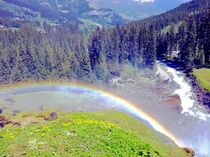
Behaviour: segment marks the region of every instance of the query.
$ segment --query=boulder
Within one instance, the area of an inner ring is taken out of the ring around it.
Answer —
[[[167,105],[168,105],[172,108],[179,112],[181,112],[182,109],[181,104],[181,100],[179,95],[173,95],[168,97],[162,102]]]
[[[4,121],[0,121],[0,128],[3,128],[5,126],[5,122]]]
[[[158,65],[157,67],[156,76],[160,78],[164,83],[168,83],[172,81],[172,80],[168,73],[164,70]]]
[[[2,128],[7,124],[7,120],[4,116],[0,116],[0,128]]]
[[[57,119],[58,117],[57,113],[53,112],[46,118],[43,118],[45,119],[43,120],[50,121]]]
[[[194,157],[195,155],[194,149],[193,151],[191,148],[183,148],[183,149],[189,156]]]

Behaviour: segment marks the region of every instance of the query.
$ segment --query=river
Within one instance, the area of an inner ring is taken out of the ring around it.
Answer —
[[[183,114],[183,118],[187,116],[189,117],[193,117],[194,127],[193,125],[192,129],[187,129],[186,135],[187,133],[189,134],[188,139],[184,140],[185,145],[192,148],[196,151],[198,157],[209,157],[210,155],[210,115],[206,109],[198,104],[198,101],[197,101],[195,96],[193,96],[192,88],[184,73],[176,70],[173,68],[169,67],[165,64],[161,63],[159,63],[159,65],[166,69],[168,73],[172,76],[173,81],[177,83],[179,86],[179,88],[175,90],[174,94],[178,94],[180,96],[182,109],[181,114]],[[184,129],[185,128],[185,124],[181,123]]]

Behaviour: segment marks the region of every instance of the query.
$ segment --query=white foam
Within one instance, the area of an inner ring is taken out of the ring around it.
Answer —
[[[173,68],[169,67],[168,66],[161,63],[161,65],[162,65],[166,68],[168,73],[172,76],[174,82],[176,82],[180,87],[179,89],[175,90],[174,94],[176,94],[180,96],[182,109],[182,114],[191,115],[189,116],[200,118],[198,119],[206,121],[210,116],[207,114],[206,114],[199,110],[198,109],[195,105],[195,102],[193,98],[192,99],[193,94],[192,92],[192,88],[189,83],[185,80],[185,74],[178,71]]]

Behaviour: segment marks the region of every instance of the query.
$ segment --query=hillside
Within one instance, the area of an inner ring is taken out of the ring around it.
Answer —
[[[156,53],[157,57],[180,62],[177,64],[179,64],[190,69],[196,67],[208,66],[210,65],[209,38],[210,31],[209,26],[209,7],[208,0],[193,0],[165,13],[136,22],[129,23],[127,28],[135,26],[139,27],[148,26],[152,26],[156,31]]]
[[[0,17],[8,22],[9,19],[12,22],[29,21],[33,23],[40,23],[41,26],[44,22],[52,25],[58,24],[62,24],[71,22],[84,23],[84,20],[89,20],[95,25],[110,25],[123,24],[127,21],[110,9],[103,8],[99,9],[95,9],[90,7],[88,1],[82,0],[40,0],[35,1],[31,0],[18,0],[20,1],[12,0],[0,0]]]
[[[209,8],[207,0],[195,0],[185,4],[171,11],[156,17],[147,20],[145,21],[156,25],[154,26],[159,32],[157,38],[157,57],[164,57],[168,59],[171,59],[175,61],[179,61],[183,66],[189,68],[206,66],[210,66],[209,35],[210,30],[209,27]]]
[[[142,19],[159,14],[174,8],[178,6],[184,2],[185,1],[179,0],[175,0],[168,2],[168,0],[152,0],[148,1],[144,0],[89,0],[89,1],[91,5],[92,6],[96,8],[109,8],[113,10],[120,15],[125,18],[126,18],[131,21],[132,20],[138,20]]]
[[[142,23],[153,24],[157,30],[160,30],[169,25],[176,24],[180,22],[188,19],[190,15],[196,14],[205,11],[207,11],[209,6],[208,5],[208,0],[192,0],[192,1],[185,3],[177,7],[159,15],[153,16],[150,17],[137,22],[138,23]]]
[[[40,154],[46,156],[100,156],[140,156],[145,157],[149,156],[156,157],[187,157],[184,151],[176,146],[169,139],[166,145],[162,139],[145,125],[130,116],[114,111],[102,111],[104,112],[87,113],[60,114],[56,120],[50,121],[43,121],[44,113],[34,113],[20,114],[10,118],[13,121],[20,122],[22,126],[7,126],[0,130],[0,156],[31,156],[39,156]]]

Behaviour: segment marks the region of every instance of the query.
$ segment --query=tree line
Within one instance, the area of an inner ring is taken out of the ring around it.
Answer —
[[[90,38],[89,38],[81,33],[78,25],[62,25],[54,27],[50,26],[45,26],[45,31],[38,31],[30,26],[22,27],[21,29],[17,30],[8,29],[0,31],[0,82],[2,83],[15,82],[27,80],[59,79],[65,79],[87,81],[92,81],[96,80],[107,81],[111,76],[119,74],[121,65],[126,64],[131,64],[136,67],[140,68],[145,67],[152,69],[155,64],[156,59],[155,48],[155,32],[153,27],[134,25],[111,28],[97,28],[92,34]]]
[[[136,24],[134,25],[130,25],[112,28],[101,28],[103,29],[97,28],[96,30],[92,35],[90,39],[89,46],[91,68],[96,74],[97,78],[101,79],[101,78],[110,75],[108,74],[118,75],[121,65],[126,64],[130,64],[136,68],[146,68],[153,69],[155,65],[156,59],[156,51],[155,49],[156,45],[155,41],[156,37],[155,32],[153,27],[145,25],[143,26]]]
[[[46,28],[47,32],[40,32],[29,27],[22,28],[18,31],[8,30],[1,30],[0,33],[0,82],[6,83],[26,80],[59,79],[57,78],[64,79],[87,79],[91,76],[91,71],[89,61],[89,56],[86,41],[82,35],[78,32],[78,28],[71,28],[76,26],[68,25],[67,26],[51,27]]]

